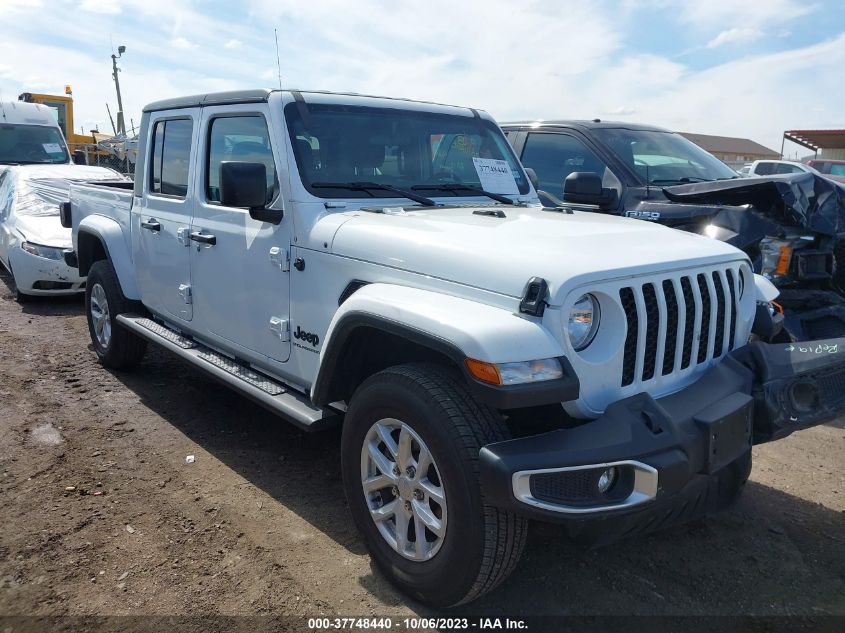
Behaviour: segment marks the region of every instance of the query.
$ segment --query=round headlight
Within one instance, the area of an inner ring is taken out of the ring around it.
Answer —
[[[593,341],[599,325],[600,317],[600,309],[598,300],[591,294],[584,294],[575,302],[570,311],[568,321],[568,333],[570,341],[576,352],[584,349]]]

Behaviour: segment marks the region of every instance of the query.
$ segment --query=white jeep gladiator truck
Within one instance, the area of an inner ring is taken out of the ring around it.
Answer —
[[[74,185],[61,217],[73,229],[74,263],[87,278],[86,309],[94,349],[105,366],[124,371],[138,365],[150,340],[307,431],[342,423],[342,474],[350,512],[376,562],[390,580],[419,600],[441,606],[467,602],[493,589],[512,571],[522,553],[528,518],[561,522],[572,537],[599,544],[706,515],[733,501],[750,473],[751,446],[833,418],[844,406],[845,358],[836,339],[795,347],[751,342],[755,318],[775,295],[769,282],[753,275],[746,255],[724,243],[635,220],[544,207],[492,117],[479,110],[395,99],[315,92],[257,90],[185,97],[150,104],[143,112],[135,185]]]

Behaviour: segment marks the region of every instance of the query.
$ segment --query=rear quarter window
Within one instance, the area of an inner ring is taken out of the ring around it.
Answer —
[[[193,124],[190,119],[171,119],[157,121],[154,126],[152,138],[150,169],[150,192],[154,194],[184,198],[187,194],[190,162],[190,158]]]

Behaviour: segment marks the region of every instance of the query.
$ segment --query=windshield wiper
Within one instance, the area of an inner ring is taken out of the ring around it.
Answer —
[[[352,182],[344,183],[322,182],[311,183],[311,186],[317,188],[346,189],[354,191],[363,191],[370,194],[373,197],[371,190],[380,190],[391,191],[411,200],[426,206],[436,206],[435,202],[428,198],[400,188],[391,185],[372,182]]]
[[[514,201],[506,196],[499,194],[488,192],[480,188],[460,183],[445,183],[434,185],[414,185],[410,189],[422,191],[444,191],[453,193],[456,197],[458,191],[465,191],[477,195],[483,195],[504,204],[515,205]]]
[[[650,180],[651,184],[684,184],[698,182],[709,182],[713,181],[710,179],[692,176],[687,176],[682,178],[674,179],[655,179],[651,181]]]

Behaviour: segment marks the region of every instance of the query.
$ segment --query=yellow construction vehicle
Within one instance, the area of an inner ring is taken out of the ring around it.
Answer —
[[[75,162],[94,165],[102,165],[122,169],[126,169],[119,164],[121,160],[115,160],[107,150],[98,147],[98,143],[112,138],[111,134],[102,133],[98,130],[91,130],[87,134],[77,133],[74,129],[74,118],[72,89],[70,85],[65,85],[65,95],[48,94],[25,92],[19,95],[18,100],[23,102],[44,104],[54,111],[58,124],[64,135]]]
[[[95,145],[98,140],[102,140],[102,133],[97,133],[101,138],[97,140],[93,133],[83,134],[76,133],[74,129],[73,99],[71,85],[65,85],[65,95],[44,94],[25,92],[18,96],[19,101],[43,104],[53,109],[56,114],[58,123],[72,152],[76,149],[83,149],[87,146]]]

